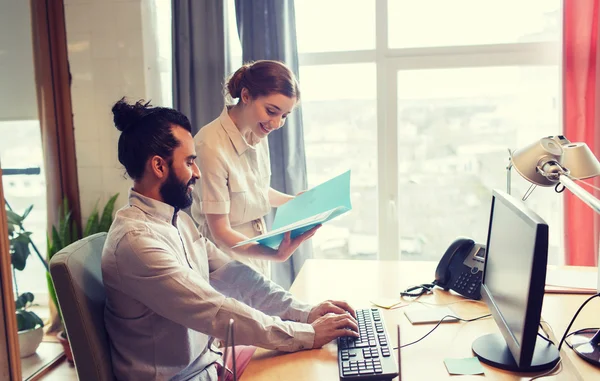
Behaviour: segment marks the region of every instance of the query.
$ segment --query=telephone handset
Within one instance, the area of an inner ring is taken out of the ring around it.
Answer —
[[[437,267],[433,284],[445,290],[450,289],[468,298],[479,300],[481,298],[480,291],[485,260],[485,245],[477,244],[473,240],[466,238],[458,238],[450,245],[441,259]]]

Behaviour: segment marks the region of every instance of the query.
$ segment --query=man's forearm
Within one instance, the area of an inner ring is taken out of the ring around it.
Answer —
[[[259,310],[269,315],[277,316],[285,320],[292,320],[298,322],[307,322],[312,306],[295,299],[292,294],[286,291],[275,283],[268,280],[248,266],[236,261],[232,261],[216,271],[211,273],[211,285],[216,289],[223,294],[242,301],[250,306]]]

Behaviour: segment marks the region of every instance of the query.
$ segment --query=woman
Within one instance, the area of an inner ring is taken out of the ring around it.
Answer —
[[[224,251],[236,259],[251,266],[269,278],[270,274],[269,260],[286,261],[299,244],[313,235],[318,227],[292,240],[288,233],[277,251],[258,244],[250,244],[231,249],[238,242],[266,233],[264,217],[274,207],[278,207],[295,197],[277,191],[270,187],[270,163],[267,136],[284,125],[286,119],[300,100],[300,93],[296,79],[290,69],[280,62],[264,60],[244,65],[231,76],[225,87],[226,99],[237,100],[234,104],[225,106],[219,117],[199,130],[195,138],[198,165],[201,172],[200,186],[195,188],[192,215],[203,233]]]

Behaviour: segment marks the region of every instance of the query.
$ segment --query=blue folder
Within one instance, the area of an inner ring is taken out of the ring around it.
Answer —
[[[350,194],[350,169],[344,173],[329,180],[301,194],[278,208],[271,231],[262,235],[240,242],[232,247],[237,247],[248,243],[256,242],[274,249],[278,248],[286,232],[291,230],[291,237],[295,238],[317,225],[322,224],[352,209]]]

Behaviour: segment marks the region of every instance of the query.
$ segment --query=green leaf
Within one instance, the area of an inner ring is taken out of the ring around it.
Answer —
[[[22,294],[15,300],[16,310],[17,308],[17,310],[26,308],[26,307],[28,303],[32,303],[34,299],[34,295],[30,292],[26,292]]]
[[[74,242],[80,239],[81,237],[80,238],[77,231],[77,227],[76,224],[73,223],[72,225],[71,238],[73,242]]]
[[[28,238],[24,235],[20,235],[17,239],[12,240],[11,245],[12,250],[11,255],[11,262],[15,269],[21,271],[25,269],[26,261],[30,253],[29,246],[29,240],[24,240],[20,238],[23,237]]]
[[[52,301],[56,307],[58,314],[59,319],[62,321],[62,314],[60,310],[56,293],[51,276],[49,272],[46,272],[46,276],[49,293]]]
[[[54,248],[52,243],[51,243],[49,235],[46,235],[47,241],[46,239],[47,247],[47,255],[48,263],[49,261],[55,253],[54,251],[53,253]]]
[[[23,221],[24,217],[20,216],[16,213],[12,211],[7,209],[6,211],[8,223],[13,225],[20,226]]]
[[[38,327],[39,326],[43,326],[43,321],[33,312],[24,310],[20,310],[16,312],[18,331],[30,330]]]
[[[91,214],[88,218],[84,232],[83,237],[87,237],[88,236],[96,233],[95,228],[96,230],[99,223],[98,220],[98,216],[97,203]]]
[[[68,211],[70,210],[69,206],[68,199],[69,198],[65,197],[63,199],[62,214],[63,212],[62,217],[64,217],[67,212]]]
[[[116,201],[119,195],[119,192],[111,197],[105,206],[103,211],[98,230],[100,232],[108,232],[113,219],[113,213]]]
[[[27,329],[27,324],[25,316],[20,312],[23,312],[19,310],[17,311],[16,312],[16,319],[17,323],[18,331],[23,331]]]
[[[71,216],[72,214],[70,210],[65,216],[65,219],[63,225],[63,230],[61,230],[61,234],[62,240],[64,247],[65,247],[72,243],[71,230]]]
[[[33,204],[29,206],[24,212],[22,216],[23,221],[27,216],[28,216],[32,209],[33,209],[34,205]]]
[[[57,252],[61,250],[64,247],[58,232],[54,226],[52,228],[52,241],[53,249]]]

